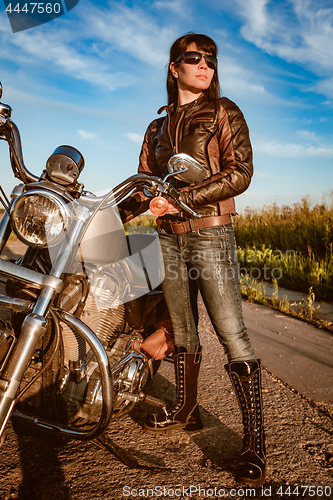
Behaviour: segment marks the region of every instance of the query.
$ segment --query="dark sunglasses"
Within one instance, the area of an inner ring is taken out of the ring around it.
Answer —
[[[206,63],[209,68],[212,69],[216,70],[217,66],[217,59],[215,56],[198,52],[194,51],[189,51],[182,53],[178,56],[174,62],[177,63],[181,61],[183,59],[185,63],[193,65],[199,64],[203,57],[204,58],[205,58]]]

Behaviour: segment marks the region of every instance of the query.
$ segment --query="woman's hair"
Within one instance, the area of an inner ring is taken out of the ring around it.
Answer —
[[[178,97],[178,90],[177,79],[172,74],[170,70],[170,63],[175,61],[180,54],[186,51],[187,47],[194,42],[198,50],[212,55],[216,57],[217,55],[217,44],[209,37],[202,34],[189,33],[177,39],[170,48],[170,57],[167,80],[167,85],[168,103],[169,105],[177,101]],[[209,88],[203,91],[209,101],[210,101],[220,98],[220,88],[217,70],[215,70],[213,78]]]

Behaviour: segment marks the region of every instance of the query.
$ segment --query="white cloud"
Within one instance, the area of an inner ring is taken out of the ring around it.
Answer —
[[[42,26],[37,29],[29,30],[13,34],[8,34],[8,27],[2,14],[0,18],[0,43],[6,50],[1,51],[0,57],[20,65],[20,71],[29,70],[33,67],[41,69],[45,65],[49,71],[59,71],[65,75],[78,80],[82,80],[106,89],[111,90],[129,85],[133,81],[133,77],[112,67],[112,63],[97,56],[83,43],[82,36],[83,22],[78,21],[69,25],[65,21],[61,26],[57,24]]]
[[[308,130],[297,130],[296,132],[298,136],[305,142],[307,147],[312,145],[316,145],[317,151],[319,151],[319,156],[331,156],[330,150],[331,152],[333,149],[332,145],[332,141],[322,136],[317,135],[316,132]]]
[[[328,96],[333,99],[333,77],[330,78],[327,78],[323,80],[318,82],[313,89],[314,90],[318,92]],[[322,104],[326,104],[329,105],[333,103],[331,101],[327,101]],[[333,27],[332,29],[332,39],[333,37]]]
[[[235,63],[232,59],[222,55],[219,59],[219,79],[224,93],[231,93],[239,95],[247,95],[250,93],[253,95],[258,95],[261,97],[268,94],[262,84],[258,75],[253,71],[244,68]]]
[[[296,132],[299,137],[309,142],[319,142],[323,139],[319,137],[318,137],[315,132],[306,130],[298,130]]]
[[[129,140],[137,144],[139,144],[141,145],[143,141],[143,136],[139,134],[131,132],[129,132],[124,134]]]
[[[266,154],[273,157],[292,158],[329,158],[333,157],[333,146],[317,145],[290,143],[285,143],[285,144],[274,141],[257,140],[253,142],[253,149],[255,153],[258,152]]]
[[[51,98],[45,98],[40,94],[47,94],[48,89],[44,85],[37,86],[39,82],[33,81],[34,80],[28,82],[30,87],[26,84],[23,91],[17,88],[12,84],[9,88],[7,85],[3,87],[3,99],[5,102],[10,104],[15,101],[17,103],[25,103],[29,102],[29,105],[48,110],[54,110],[75,115],[82,115],[90,120],[93,112],[95,118],[102,119],[112,120],[120,119],[116,111],[107,107],[95,107],[93,102],[89,103],[89,105],[83,100],[81,104],[75,104],[71,102],[68,102],[68,94],[65,89],[58,89],[60,97],[57,95],[51,94]],[[1,73],[1,77],[5,75],[4,81],[10,81],[10,78],[7,73]],[[12,118],[15,122],[15,113],[16,109],[15,108],[12,114]],[[14,82],[19,85],[19,80]]]
[[[188,18],[190,9],[189,6],[186,1],[179,0],[159,1],[159,0],[154,2],[152,6],[157,9],[160,10],[168,10],[172,12],[172,13],[182,17]]]
[[[333,4],[328,5],[324,0],[292,0],[287,6],[287,2],[273,2],[269,0],[236,0],[237,7],[245,22],[241,32],[245,39],[254,44],[261,49],[271,55],[275,55],[289,62],[300,64],[314,71],[323,78],[311,89],[333,97],[333,67],[332,63],[333,43]]]
[[[247,25],[243,28],[243,32],[248,29],[257,34],[257,36],[262,36],[266,34],[267,28],[267,17],[266,6],[269,0],[248,0],[244,2],[239,0],[237,1],[241,9],[241,13],[247,20]]]
[[[304,118],[300,121],[304,124],[309,125],[313,123],[313,120],[309,118]]]
[[[80,129],[76,132],[85,140],[92,140],[96,139],[97,135],[96,133],[87,132],[87,131]]]
[[[92,4],[88,3],[81,10],[82,15],[85,22],[86,33],[105,43],[111,44],[111,47],[120,49],[135,59],[150,65],[160,67],[168,60],[168,49],[171,43],[176,37],[177,32],[174,23],[164,23],[164,19],[156,18],[147,12],[136,6],[129,7],[115,3],[110,1],[107,10],[101,7],[97,7]]]

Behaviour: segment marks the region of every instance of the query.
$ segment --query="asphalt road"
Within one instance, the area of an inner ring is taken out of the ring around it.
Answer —
[[[263,364],[268,370],[301,394],[318,403],[333,404],[333,335],[294,318],[288,317],[264,306],[243,302],[244,320],[255,349],[257,356],[261,358]]]
[[[333,335],[297,319],[286,316],[268,307],[243,301],[242,302],[244,321],[257,356],[262,360],[262,365],[272,374],[304,396],[318,403],[333,404]],[[204,305],[201,303],[202,322],[209,331],[213,332],[213,328],[205,312]]]

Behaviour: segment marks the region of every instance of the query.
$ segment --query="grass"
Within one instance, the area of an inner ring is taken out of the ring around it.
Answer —
[[[146,214],[142,214],[132,220],[124,225],[126,234],[129,234],[133,232],[150,233],[157,228],[156,217],[152,215]]]
[[[251,278],[255,278],[272,281],[275,277],[279,281],[279,285],[290,289],[307,293],[310,286],[319,300],[333,300],[333,190],[328,194],[324,194],[322,203],[313,205],[308,197],[304,198],[301,203],[296,203],[292,207],[288,206],[279,207],[275,204],[270,206],[265,206],[261,209],[246,209],[245,213],[235,218],[235,232],[238,249],[238,257],[244,274],[249,274]]]
[[[333,223],[333,189],[328,194],[324,193],[322,203],[313,205],[309,197],[304,197],[301,203],[296,203],[292,206],[285,206],[279,207],[275,204],[268,206],[264,205],[262,209],[246,209],[244,214],[235,218],[235,229],[237,242],[242,248],[265,245],[274,249],[278,249],[284,252],[288,250],[297,250],[299,254],[305,257],[313,255],[318,259],[325,259],[332,253]]]
[[[329,418],[333,421],[333,406],[322,402],[321,404],[317,404],[317,407],[320,412]]]
[[[267,281],[278,280],[280,285],[286,288],[306,293],[311,285],[318,299],[323,300],[333,300],[333,255],[329,254],[326,259],[317,258],[313,253],[311,256],[304,256],[297,250],[289,249],[283,252],[279,249],[275,249],[268,247],[264,244],[260,247],[254,244],[253,246],[244,248],[238,247],[237,252],[242,274],[246,274],[255,279]]]

